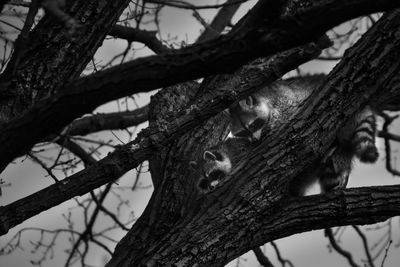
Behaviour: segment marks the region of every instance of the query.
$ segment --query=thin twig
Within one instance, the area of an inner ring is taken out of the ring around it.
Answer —
[[[384,257],[382,261],[381,266],[382,267],[384,266],[384,263],[387,257],[390,246],[392,244],[392,240],[390,240],[385,251]]]
[[[362,240],[363,246],[364,246],[364,250],[366,254],[367,260],[370,266],[373,267],[374,267],[374,264],[369,250],[368,241],[365,235],[357,226],[353,225],[352,227],[353,227]]]
[[[352,267],[361,267],[355,263],[353,259],[352,254],[347,251],[346,251],[341,247],[338,244],[335,239],[331,229],[330,228],[326,228],[328,229],[325,229],[325,236],[327,236],[330,243],[334,250],[335,250],[341,255],[347,259],[349,263]]]
[[[282,265],[282,267],[284,267],[287,263],[290,267],[294,267],[294,266],[291,261],[283,258],[282,257],[280,253],[280,251],[276,243],[274,242],[270,242],[271,245],[274,249],[277,256],[278,260]]]
[[[270,261],[265,255],[260,248],[261,247],[257,247],[253,249],[253,251],[258,261],[262,266],[267,267],[273,267],[273,265]]]

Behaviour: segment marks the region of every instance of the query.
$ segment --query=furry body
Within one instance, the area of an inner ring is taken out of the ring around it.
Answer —
[[[250,145],[251,145],[250,141],[246,138],[229,138],[215,146],[210,148],[205,151],[199,165],[195,162],[191,162],[191,166],[195,169],[199,169],[200,173],[200,178],[198,184],[199,190],[204,192],[215,188],[232,170],[237,164],[240,160],[243,152],[248,151]]]
[[[236,165],[239,160],[238,155],[244,149],[249,149],[249,145],[252,141],[260,139],[262,132],[272,128],[278,123],[289,120],[294,114],[299,105],[312,93],[314,88],[322,83],[324,75],[315,75],[305,78],[293,78],[276,82],[263,88],[229,108],[231,122],[230,127],[231,133],[235,137],[222,142],[218,145],[209,149],[204,152],[202,167],[207,182],[203,181],[204,187],[210,189],[211,184],[222,180]],[[351,171],[354,157],[358,157],[363,162],[374,163],[378,157],[378,153],[375,143],[376,125],[375,116],[371,108],[367,106],[346,123],[344,127],[340,129],[335,143],[325,157],[305,171],[291,186],[292,195],[304,195],[306,190],[312,182],[319,181],[321,191],[325,192],[346,187],[349,175]]]

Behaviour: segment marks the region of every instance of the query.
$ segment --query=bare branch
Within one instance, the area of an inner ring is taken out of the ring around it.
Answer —
[[[185,2],[186,1],[175,0],[169,1],[171,0],[165,1],[167,0],[150,0],[146,2],[157,4],[161,4],[162,5],[175,7],[185,9],[213,9],[227,6],[231,5],[240,4],[247,1],[249,0],[238,0],[227,2],[222,4],[210,5],[206,5],[198,6]]]
[[[277,78],[276,72],[284,73],[319,54],[321,47],[317,47],[314,43],[284,52],[263,64],[259,64],[257,68],[252,68],[244,67],[238,72],[243,72],[248,73],[248,77],[252,77],[253,83],[240,83],[240,80],[233,79],[233,84],[228,84],[221,88],[219,92],[213,92],[212,96],[206,95],[197,105],[192,105],[181,113],[183,115],[169,124],[169,126],[160,132],[160,129],[147,129],[143,135],[139,135],[135,141],[121,147],[94,165],[65,179],[58,184],[46,188],[27,197],[0,209],[0,230],[2,223],[7,232],[9,228],[23,221],[31,216],[65,201],[75,196],[87,193],[104,184],[115,180],[129,170],[136,167],[142,162],[150,157],[156,150],[154,142],[161,146],[170,142],[188,130],[193,128],[198,125],[199,121],[207,119],[213,115],[225,109],[227,101],[233,103],[236,99],[231,97],[230,89],[235,87],[237,100],[242,95],[248,93],[262,85],[271,82]],[[52,199],[41,205],[30,207],[33,199],[39,199],[43,197]],[[14,210],[13,205],[19,206],[18,210],[22,213],[20,216],[13,216],[9,218],[6,210]],[[26,213],[22,207],[33,209]],[[4,223],[11,218],[12,222]],[[204,114],[199,113],[200,109]],[[320,45],[326,45],[326,43]]]
[[[62,132],[70,136],[79,135],[85,135],[96,132],[106,130],[124,129],[128,127],[136,126],[143,122],[147,121],[148,113],[148,106],[146,106],[130,111],[110,113],[100,114],[95,114],[91,116],[86,116],[80,119],[75,120],[68,126]]]
[[[53,173],[50,167],[49,169],[46,164],[41,161],[41,160],[31,153],[28,153],[28,155],[32,160],[40,165],[48,174],[54,181],[54,182],[58,182],[59,181],[58,179]]]
[[[87,249],[87,241],[89,240],[93,240],[93,228],[95,223],[97,219],[103,203],[106,197],[110,191],[113,183],[109,183],[102,192],[99,200],[97,200],[96,197],[92,191],[91,193],[92,199],[96,199],[96,203],[98,203],[98,204],[95,209],[91,215],[90,219],[85,226],[85,230],[81,233],[80,233],[79,237],[73,246],[73,247],[67,260],[65,266],[68,266],[78,250],[82,242],[85,243],[85,250],[82,256],[81,257],[83,260]],[[109,251],[109,248],[105,250]]]
[[[385,251],[384,257],[381,264],[381,267],[383,267],[388,254],[389,249],[391,244],[392,244],[392,240],[389,241],[391,242],[389,242]]]
[[[2,73],[3,79],[10,79],[15,73],[17,67],[21,59],[24,55],[28,44],[28,40],[29,32],[34,22],[34,19],[39,7],[39,0],[32,0],[28,12],[26,20],[20,34],[15,42],[14,53],[12,58],[8,64],[6,71]]]
[[[150,202],[144,213],[129,233],[117,246],[112,259],[107,266],[134,265],[155,263],[148,258],[141,257],[149,248],[160,247],[151,252],[160,256],[156,263],[162,265],[180,258],[189,266],[194,263],[206,265],[211,262],[216,265],[221,265],[244,252],[243,247],[252,248],[282,237],[309,230],[349,224],[365,224],[388,219],[391,215],[400,211],[398,186],[349,189],[339,192],[293,199],[288,200],[290,186],[294,179],[302,179],[302,171],[318,162],[335,139],[337,133],[345,123],[364,107],[370,99],[378,99],[393,89],[384,87],[400,72],[400,63],[397,59],[400,55],[400,45],[395,34],[398,30],[400,11],[386,13],[345,55],[343,59],[326,78],[323,84],[312,93],[312,97],[306,100],[287,122],[265,133],[260,143],[245,153],[232,172],[216,189],[204,194],[198,193],[198,198],[194,199],[190,193],[184,198],[175,200],[182,190],[193,188],[195,181],[186,186],[187,175],[183,175],[174,180],[163,181]],[[188,207],[187,202],[192,203],[195,210],[188,211],[190,218],[182,214],[182,206]],[[212,252],[223,246],[229,246],[229,256]],[[147,229],[148,224],[161,230],[156,235]],[[159,246],[172,238],[177,241],[168,246]],[[198,246],[201,239],[201,251],[193,255],[193,252]],[[370,64],[366,58],[373,58],[375,64]],[[164,218],[159,223],[152,218]],[[145,246],[140,248],[136,245],[144,242]],[[383,203],[383,198],[392,203]],[[207,228],[200,227],[207,222]],[[307,208],[301,205],[308,203]],[[243,238],[250,235],[251,239]]]
[[[379,136],[383,135],[384,139],[386,156],[386,169],[392,174],[398,176],[400,176],[400,171],[396,170],[392,165],[391,160],[392,162],[390,140],[396,136],[390,135],[389,134],[389,127],[390,125],[394,120],[397,116],[392,117],[387,114],[383,112],[382,111],[379,115],[384,119],[384,123],[382,127],[382,131],[381,132],[386,134],[379,134],[381,135]]]
[[[360,237],[362,241],[365,253],[366,253],[367,261],[370,267],[374,267],[373,259],[372,258],[369,249],[368,241],[364,233],[360,230],[358,226],[354,225],[353,226],[353,227],[357,233]]]
[[[7,73],[11,73],[10,67],[7,66],[3,74],[0,75],[0,93],[2,101],[0,107],[0,122],[5,122],[20,115],[40,99],[51,96],[55,92],[70,81],[78,77],[91,59],[96,50],[101,44],[106,34],[115,22],[119,15],[130,1],[128,0],[117,0],[110,2],[104,2],[104,5],[99,5],[98,0],[77,0],[66,7],[73,8],[77,20],[82,21],[90,27],[83,27],[75,38],[71,38],[66,34],[65,27],[61,26],[49,16],[44,16],[32,30],[29,35],[28,46],[17,67],[18,70],[13,77],[8,77]],[[74,57],[70,57],[66,51],[74,51]],[[50,41],[52,49],[45,45]],[[13,55],[9,61],[16,60]],[[72,10],[65,10],[68,13]]]
[[[66,137],[61,137],[56,140],[56,143],[63,147],[64,147],[74,154],[82,160],[85,166],[89,166],[96,163],[97,161],[90,155],[79,145],[73,141]]]
[[[199,37],[196,42],[202,42],[209,39],[213,38],[219,35],[225,28],[227,26],[231,23],[231,20],[234,15],[240,6],[242,4],[236,0],[227,0],[224,7],[221,8],[216,15],[211,23],[207,26],[203,32]]]
[[[328,238],[331,245],[339,254],[346,258],[351,267],[361,267],[355,263],[351,253],[347,251],[344,250],[336,241],[331,229],[330,228],[326,228],[328,229],[325,229],[325,234]]]
[[[334,10],[323,5],[328,3],[318,3],[307,8],[301,9],[301,14],[295,14],[296,19],[290,19],[294,15],[278,18],[280,6],[275,0],[273,5],[268,1],[262,1],[257,4],[230,34],[171,53],[136,60],[111,68],[106,71],[81,78],[65,88],[59,93],[40,102],[22,116],[4,124],[0,137],[0,154],[5,156],[0,159],[0,171],[15,157],[24,153],[51,131],[58,131],[77,117],[89,112],[102,103],[130,94],[142,92],[215,73],[231,71],[249,60],[258,56],[272,54],[305,42],[335,25],[352,17],[393,7],[400,3],[389,0],[382,0],[378,2],[371,0],[355,0],[350,2],[337,3]],[[264,16],[282,21],[269,26],[269,20],[263,21]],[[29,130],[31,134],[26,137],[24,133]],[[43,127],[32,127],[35,125],[43,125]],[[315,14],[321,16],[316,19]]]
[[[128,228],[121,222],[119,220],[115,214],[114,214],[104,207],[102,203],[95,197],[93,192],[91,192],[92,199],[94,200],[100,210],[107,215],[122,229],[126,231],[129,231],[129,228]]]
[[[115,25],[109,33],[111,36],[127,40],[129,42],[139,42],[144,44],[156,53],[158,54],[166,52],[170,50],[169,48],[165,46],[158,40],[156,36],[157,32],[153,31],[148,31],[130,27],[118,25]]]
[[[277,256],[278,260],[282,265],[282,267],[285,267],[287,263],[289,265],[287,266],[294,267],[293,263],[289,260],[285,259],[282,257],[279,249],[276,243],[272,241],[270,243],[271,245],[274,249]]]
[[[265,256],[260,247],[256,247],[258,248],[254,248],[253,251],[257,259],[260,264],[261,265],[265,267],[273,267],[273,265],[267,257]]]

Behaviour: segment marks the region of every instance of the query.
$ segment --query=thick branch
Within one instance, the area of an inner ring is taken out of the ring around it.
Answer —
[[[98,187],[116,179],[132,168],[139,165],[143,160],[149,156],[152,151],[148,146],[146,149],[142,149],[133,155],[128,151],[123,149],[119,149],[102,160],[88,167],[84,170],[72,176],[22,199],[12,203],[4,207],[0,207],[0,234],[5,234],[10,228],[35,215],[49,208],[57,205],[76,196],[85,194]]]
[[[96,160],[78,144],[67,138],[62,137],[57,140],[56,141],[57,144],[64,147],[81,159],[85,166],[88,166],[96,163]]]
[[[131,111],[99,114],[95,114],[91,116],[84,117],[80,119],[74,121],[63,131],[68,135],[72,136],[77,135],[85,135],[96,132],[106,130],[124,129],[128,127],[136,126],[146,121],[148,116],[148,105]]]
[[[264,1],[260,1],[237,28],[227,35],[171,53],[136,60],[78,80],[70,85],[61,92],[40,102],[19,118],[2,125],[0,154],[4,155],[0,161],[0,169],[4,168],[12,159],[28,150],[37,142],[52,132],[56,132],[76,118],[92,110],[100,104],[129,94],[142,92],[215,73],[231,71],[252,58],[263,55],[269,55],[308,41],[341,22],[363,14],[383,10],[400,5],[400,3],[389,0],[376,1],[372,0],[357,0],[343,2],[331,0],[312,1],[307,8],[298,8],[299,12],[294,15],[286,14],[278,18],[279,3]],[[34,127],[41,124],[44,127]],[[30,135],[24,135],[29,131]]]
[[[0,234],[5,233],[12,227],[37,214],[76,196],[84,194],[108,182],[115,180],[129,170],[137,166],[155,152],[155,144],[162,146],[167,144],[185,132],[193,128],[203,121],[224,109],[227,103],[232,103],[240,97],[263,85],[271,82],[278,77],[274,72],[284,73],[317,56],[321,50],[314,43],[302,47],[293,49],[279,55],[269,62],[254,69],[255,73],[245,67],[238,71],[238,76],[241,72],[249,74],[242,80],[253,81],[248,83],[241,83],[241,79],[235,79],[217,92],[213,92],[212,96],[205,97],[196,105],[192,105],[181,113],[182,115],[168,125],[161,133],[159,129],[148,129],[142,132],[135,141],[124,146],[92,166],[60,182],[4,207],[0,207]],[[32,205],[33,201],[48,198],[52,200],[37,205]],[[236,91],[231,91],[233,87]]]
[[[108,31],[128,4],[130,0],[121,0],[109,2],[104,2],[97,0],[68,1],[68,6],[65,14],[73,13],[78,15],[73,19],[83,24],[73,38],[67,33],[68,29],[52,16],[44,16],[24,40],[28,44],[23,51],[13,54],[6,69],[0,76],[0,122],[5,122],[20,115],[40,100],[51,95],[70,81],[78,77],[86,66],[105,37]],[[55,5],[55,1],[49,1]]]
[[[302,179],[302,171],[318,161],[334,140],[338,130],[372,99],[376,100],[391,93],[392,88],[385,87],[400,72],[400,36],[399,32],[400,10],[386,15],[359,40],[346,54],[343,59],[329,75],[323,85],[314,92],[294,115],[291,120],[267,133],[260,144],[246,154],[230,176],[216,189],[198,199],[195,206],[180,217],[177,213],[172,225],[169,220],[159,216],[156,199],[162,197],[163,201],[168,201],[168,196],[179,195],[179,192],[167,192],[163,186],[170,188],[167,182],[157,189],[143,215],[116,248],[114,255],[108,266],[162,265],[175,264],[185,266],[190,266],[196,263],[201,266],[220,266],[254,247],[279,238],[301,232],[340,225],[374,223],[400,214],[400,202],[399,186],[349,190],[345,192],[304,198],[304,202],[300,199],[287,202],[290,182],[294,179]],[[174,240],[173,245],[167,240]],[[167,217],[170,213],[162,213]]]
[[[233,5],[237,3],[242,3],[246,1],[248,0],[237,0],[230,2],[232,3],[227,3],[211,5],[194,5],[190,3],[188,3],[184,1],[178,1],[154,0],[150,0],[147,2],[158,4],[160,4],[173,7],[185,9],[211,9],[223,7],[229,5]]]
[[[245,253],[251,245],[258,245],[303,232],[337,226],[357,224],[361,225],[381,222],[389,218],[400,215],[400,185],[394,186],[380,186],[348,189],[341,192],[310,196],[293,199],[284,204],[279,205],[279,210],[271,217],[271,209],[260,209],[260,205],[255,205],[247,211],[251,214],[241,213],[242,218],[231,209],[224,209],[225,215],[225,222],[231,225],[227,228],[221,227],[219,231],[210,230],[211,225],[207,223],[207,227],[199,228],[196,223],[186,223],[186,233],[181,232],[179,240],[173,239],[179,247],[178,251],[170,250],[166,258],[177,259],[181,261],[169,261],[184,264],[188,267],[197,262],[200,266],[219,266],[233,259],[239,254]],[[214,254],[207,254],[206,257],[213,258],[208,261],[202,255],[207,253],[192,248],[200,246],[202,250],[211,247],[216,248],[220,242],[224,242],[223,250],[213,250]],[[229,235],[234,228],[237,236],[241,236],[242,242],[237,242],[246,247],[236,247]],[[121,261],[117,264],[113,259],[107,266],[124,266]],[[170,245],[167,241],[172,239],[163,239],[159,242],[165,242]],[[201,217],[196,217],[201,223],[205,223]],[[132,249],[125,248],[126,253],[132,252]],[[174,235],[172,231],[166,238],[170,238]],[[252,238],[243,238],[250,235]],[[207,243],[212,240],[216,243]],[[231,252],[238,249],[236,253]],[[195,254],[189,257],[190,253]],[[244,231],[243,226],[247,227]],[[196,260],[191,261],[192,257]],[[189,233],[193,236],[187,235]]]
[[[161,53],[166,52],[170,49],[165,46],[157,39],[156,34],[158,32],[152,31],[148,31],[135,28],[118,25],[115,25],[109,33],[111,36],[127,40],[129,42],[139,42],[144,44],[156,53],[158,54]]]
[[[384,221],[392,217],[400,216],[400,185],[394,185],[390,186],[378,186],[355,188],[347,189],[343,191],[319,195],[308,196],[290,200],[286,206],[282,208],[282,213],[276,215],[271,219],[272,225],[264,224],[262,236],[268,236],[268,241],[289,236],[294,234],[318,229],[322,229],[336,226],[373,224]]]
[[[204,32],[201,34],[197,40],[197,42],[201,42],[218,36],[225,28],[227,26],[231,23],[231,19],[238,9],[240,7],[241,3],[236,0],[227,0],[226,3],[227,5],[223,6],[218,12],[209,26],[205,28]]]
[[[390,140],[391,140],[396,136],[391,135],[389,132],[389,128],[390,124],[399,116],[396,116],[392,117],[387,114],[382,112],[380,115],[381,115],[384,120],[384,124],[383,124],[381,133],[387,133],[382,137],[384,138],[386,157],[386,169],[392,174],[398,176],[400,176],[400,171],[399,171],[393,167],[391,161],[392,161]]]

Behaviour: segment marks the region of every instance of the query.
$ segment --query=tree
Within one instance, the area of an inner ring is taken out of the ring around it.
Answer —
[[[397,139],[387,128],[393,119],[386,111],[398,111],[399,33],[399,10],[389,11],[400,4],[395,1],[356,0],[352,1],[258,1],[252,9],[224,35],[217,34],[225,29],[242,1],[227,1],[199,38],[197,43],[178,49],[167,47],[151,32],[115,24],[119,18],[125,19],[133,13],[123,14],[130,1],[76,1],[67,5],[66,13],[74,20],[62,19],[41,1],[32,1],[24,26],[15,43],[13,52],[1,76],[0,129],[0,166],[2,170],[15,158],[26,154],[52,172],[31,149],[36,143],[53,142],[69,150],[84,161],[85,168],[55,183],[31,195],[0,208],[0,233],[5,234],[13,227],[31,217],[58,204],[107,184],[100,194],[90,193],[98,212],[106,209],[101,205],[117,178],[148,159],[154,191],[144,212],[117,246],[107,266],[221,266],[244,253],[265,243],[301,232],[344,225],[377,223],[400,214],[400,199],[399,186],[383,186],[351,189],[330,193],[296,198],[290,197],[288,186],[293,179],[301,179],[301,172],[326,153],[338,130],[350,117],[371,101],[379,108],[387,129],[380,135],[386,140],[388,171],[399,174],[391,165],[389,140]],[[261,142],[247,151],[239,165],[223,184],[211,192],[202,195],[195,187],[199,176],[187,167],[190,159],[198,159],[204,150],[226,138],[228,120],[222,111],[234,102],[281,77],[285,73],[318,56],[323,49],[331,45],[324,33],[340,23],[356,17],[380,11],[388,11],[360,40],[350,48],[324,82],[301,107],[293,118],[268,132]],[[133,41],[143,42],[158,55],[137,59],[97,71],[90,75],[79,77],[107,34],[128,40],[128,51]],[[117,148],[98,162],[73,140],[72,136],[139,124],[148,118],[149,126],[132,141]],[[163,87],[146,108],[114,114],[81,117],[105,102]],[[143,6],[135,5],[137,25],[143,24],[145,5],[153,3],[156,7],[155,18],[162,6],[171,4],[196,10],[200,8],[183,2],[143,1]],[[42,17],[31,31],[36,12],[41,4],[50,15]],[[87,230],[79,236],[79,241],[94,240],[89,224]],[[67,266],[76,255],[71,253]],[[255,249],[260,259],[267,260]],[[327,234],[333,242],[331,232],[327,229]],[[192,81],[204,77],[201,83]]]

